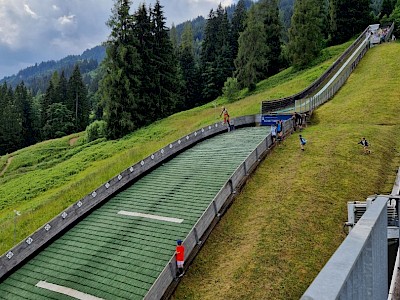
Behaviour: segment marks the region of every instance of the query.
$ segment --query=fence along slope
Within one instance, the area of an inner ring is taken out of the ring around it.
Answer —
[[[278,110],[283,109],[289,106],[294,106],[296,100],[299,100],[305,98],[318,90],[318,88],[321,88],[321,84],[330,76],[331,76],[335,73],[337,68],[350,53],[356,49],[364,39],[369,27],[367,27],[359,36],[327,70],[315,81],[309,86],[302,91],[294,95],[280,99],[264,101],[262,103],[261,110],[261,114],[267,114]]]
[[[54,262],[56,258],[56,257],[53,256],[57,254],[55,252],[64,247],[65,248],[66,247],[64,244],[60,243],[56,243],[54,247],[51,249],[55,250],[51,252],[50,251],[51,255],[47,254],[44,256],[38,256],[35,262],[33,270],[31,267],[24,268],[22,273],[23,275],[23,282],[25,283],[20,283],[18,284],[23,284],[25,288],[23,289],[29,289],[29,287],[32,288],[31,283],[39,280],[40,278],[41,277],[37,277],[33,278],[32,276],[39,276],[37,275],[41,273],[39,272],[31,272],[38,269],[36,268],[40,267],[40,264],[44,264],[44,261],[50,261]],[[67,237],[69,238],[69,242],[67,243],[73,243],[69,245],[69,247],[72,245],[76,245],[76,243],[81,243],[83,238],[85,237],[84,234],[89,235],[91,240],[96,240],[97,238],[97,234],[93,227],[92,230],[83,230],[78,228],[78,229],[74,230],[77,231],[79,236],[81,236],[79,238],[73,237],[72,232],[70,234],[68,231]],[[65,278],[70,276],[66,273],[65,269],[72,268],[75,266],[69,262],[62,259],[61,258],[61,263],[67,263],[68,267],[69,268],[62,268],[59,271],[60,267],[56,267],[58,275],[59,274],[63,274],[64,278],[60,278],[59,284],[63,283],[68,278]],[[143,288],[147,289],[143,286],[143,284],[147,286],[149,285],[148,279],[138,278],[129,278],[131,282],[129,283],[131,284],[137,288]],[[236,124],[242,125],[245,124],[254,124],[255,118],[257,117],[253,116],[249,116],[251,117],[244,117],[236,121]],[[94,222],[94,225],[101,227],[102,219],[99,220],[97,215],[92,213],[91,217],[91,221]],[[88,255],[91,251],[90,252],[91,249],[84,250],[83,248],[74,246],[77,252],[77,256],[81,252],[81,255]],[[118,260],[123,259],[121,258],[126,257],[127,256],[122,255],[122,257],[115,255],[117,252],[111,248],[108,250],[111,252],[113,259]],[[102,261],[98,260],[94,259],[96,260],[92,260],[91,266],[92,264],[98,271],[102,262]],[[92,294],[96,292],[93,288],[94,287],[90,288],[86,286],[83,291],[89,293],[87,294]],[[100,292],[101,292],[105,295],[106,295],[110,296],[110,292],[114,293],[117,291],[110,289],[112,291],[106,290],[102,290],[100,287]],[[113,224],[109,224],[110,228],[106,229],[112,233],[108,234],[108,236],[110,239],[113,231],[117,230],[117,234],[119,229],[111,228]],[[126,291],[125,292],[130,288],[126,285],[126,283],[121,282],[120,285],[123,285],[119,288]],[[126,271],[123,268],[119,271],[115,268],[111,268],[110,273]],[[210,132],[212,132],[217,129],[217,126],[211,126],[207,127]],[[266,144],[265,146],[259,146],[262,148],[257,148],[257,153],[261,153],[262,149],[266,148]],[[46,271],[47,276],[54,275],[54,270],[52,271]],[[182,145],[183,143],[183,139],[176,141],[176,145]],[[82,271],[80,271],[81,276],[84,276],[85,273],[88,273],[89,270],[85,270],[82,274],[83,269]],[[91,200],[95,200],[98,195],[93,196],[93,192],[90,196],[91,196]],[[192,136],[190,136],[185,137],[186,141],[189,141],[192,137]],[[117,180],[121,181],[124,177],[117,176]],[[156,158],[149,157],[149,162],[150,162]],[[152,270],[152,274],[154,275],[148,274],[151,277],[155,276],[155,274]],[[142,163],[141,161],[140,166],[143,167],[147,163],[143,164]],[[101,257],[100,252],[95,252],[98,253],[98,257]],[[96,276],[92,275],[93,279],[94,279],[98,278]],[[74,260],[79,261],[78,256]],[[65,216],[64,220],[68,218],[68,216],[69,215]],[[105,278],[112,279],[107,277],[110,277],[106,275],[105,275]],[[118,277],[119,279],[117,280],[121,280],[122,277]],[[174,145],[170,144],[173,146],[170,149],[174,148]],[[31,240],[31,244],[35,243]],[[13,276],[13,280],[15,280],[15,276]],[[194,134],[193,132],[193,137],[197,135]],[[10,261],[12,260],[12,256],[9,260]],[[140,295],[135,295],[138,296],[140,299]],[[131,173],[131,169],[127,169],[130,171]],[[107,187],[111,189],[111,186]],[[171,241],[169,241],[169,244],[171,244]],[[67,249],[71,250],[71,247]],[[96,248],[92,250],[96,251]],[[106,257],[101,258],[104,259],[108,257]],[[73,257],[71,260],[74,261]],[[17,276],[17,277],[21,279],[22,278]],[[196,134],[199,135],[200,133]],[[50,227],[49,232],[51,229]],[[243,168],[246,169],[246,167]],[[153,258],[156,259],[156,257]],[[204,132],[206,131],[205,129]],[[190,229],[189,227],[188,230]]]

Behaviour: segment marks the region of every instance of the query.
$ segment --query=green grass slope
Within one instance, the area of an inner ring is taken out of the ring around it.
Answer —
[[[135,132],[125,138],[115,141],[98,140],[89,144],[84,144],[78,140],[76,144],[70,145],[70,140],[80,136],[75,135],[45,142],[23,149],[9,155],[0,157],[0,172],[5,171],[0,177],[0,253],[4,253],[14,245],[14,210],[20,211],[21,215],[16,218],[16,242],[20,241],[59,213],[64,209],[98,187],[109,179],[138,161],[167,144],[205,125],[217,121],[221,106],[227,101],[221,98],[214,102],[192,110],[179,113]],[[324,56],[326,60],[307,70],[297,73],[290,68],[260,83],[252,96],[246,96],[243,92],[241,100],[227,105],[232,117],[259,113],[261,100],[291,95],[305,88],[323,73],[344,50],[351,44],[347,43],[340,46],[331,47],[324,50]],[[7,164],[8,158],[12,158],[11,164]]]
[[[305,152],[300,151],[298,135],[294,134],[286,140],[260,165],[230,209],[217,226],[178,287],[172,299],[299,299],[309,285],[345,237],[341,227],[347,219],[347,201],[364,201],[369,194],[390,193],[400,162],[400,95],[398,88],[400,84],[400,62],[398,58],[400,44],[385,44],[370,50],[344,86],[332,100],[314,112],[311,124],[302,133],[308,141]],[[363,135],[371,142],[372,155],[364,155],[358,142]]]

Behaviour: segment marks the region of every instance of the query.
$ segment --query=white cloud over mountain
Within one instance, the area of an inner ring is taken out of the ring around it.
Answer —
[[[16,73],[22,68],[35,63],[52,59],[56,60],[71,54],[79,54],[85,50],[100,44],[108,38],[109,30],[105,24],[111,14],[111,9],[115,1],[109,0],[15,0],[0,0],[0,78]],[[229,5],[237,1],[229,0],[160,0],[161,4],[164,8],[164,13],[167,19],[167,25],[176,24],[192,19],[200,15],[207,16],[210,10],[217,7],[220,2],[224,5]],[[136,9],[142,1],[132,1],[132,9]],[[148,0],[146,5],[153,4],[155,0]]]

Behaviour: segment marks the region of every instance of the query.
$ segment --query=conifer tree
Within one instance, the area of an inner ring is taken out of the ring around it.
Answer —
[[[240,33],[244,31],[247,12],[245,4],[245,0],[239,0],[235,8],[232,19],[231,37],[231,41],[232,55],[233,59],[236,59],[238,52],[239,47],[239,43],[238,41]]]
[[[177,57],[175,57],[173,48],[169,36],[168,30],[166,26],[165,19],[159,0],[157,0],[151,14],[152,18],[151,18],[154,42],[153,54],[154,60],[154,69],[158,71],[153,74],[153,79],[156,84],[156,88],[154,102],[155,106],[155,120],[165,117],[175,112],[175,108],[181,100],[179,93],[180,89],[177,68],[178,64]]]
[[[202,45],[201,62],[201,67],[204,86],[203,89],[203,97],[205,101],[213,99],[220,95],[226,79],[232,75],[234,63],[233,62],[232,51],[230,43],[230,24],[228,21],[227,14],[220,4],[216,11],[211,10],[206,23],[205,32],[205,37]]]
[[[238,55],[235,61],[236,70],[235,74],[240,88],[247,88],[251,91],[254,90],[258,81],[263,75],[268,63],[265,58],[270,50],[266,42],[266,32],[264,29],[264,25],[260,16],[258,7],[255,5],[250,8],[245,24],[245,30],[240,34],[239,41],[239,50]],[[251,47],[247,46],[251,44]]]
[[[386,16],[390,16],[390,15],[394,9],[396,4],[396,0],[383,0],[382,4],[381,15],[382,17],[386,15]]]
[[[330,19],[330,26],[331,44],[339,44],[347,41],[351,38],[361,33],[369,24],[371,20],[370,17],[370,4],[369,0],[331,0],[329,9]]]
[[[56,88],[53,83],[53,80],[50,80],[49,85],[44,96],[41,98],[40,109],[40,127],[43,128],[48,118],[47,111],[51,104],[55,103],[54,99],[56,98]],[[42,138],[46,139],[46,136],[42,136]]]
[[[67,93],[68,97],[68,100],[66,104],[67,109],[71,111],[73,117],[71,121],[74,123],[76,131],[81,131],[85,129],[89,123],[90,106],[87,94],[87,89],[83,82],[79,67],[80,66],[76,65],[73,72],[68,82],[68,89]],[[60,82],[61,85],[61,79]]]
[[[288,52],[289,55],[295,68],[303,68],[309,64],[314,59],[319,56],[323,46],[323,34],[322,30],[323,10],[324,0],[296,0],[294,8],[294,12],[292,17],[291,26],[289,30],[289,42],[287,46]]]
[[[131,3],[131,0],[115,0],[112,15],[107,24],[111,29],[111,33],[106,43],[107,49],[106,57],[103,63],[106,73],[101,83],[101,92],[104,109],[105,120],[107,124],[107,136],[112,139],[119,138],[131,132],[139,126],[140,120],[144,118],[137,113],[140,83],[138,73],[141,67],[141,63],[140,58],[137,52],[138,41],[133,33],[133,19],[129,12]]]
[[[261,0],[258,4],[260,13],[260,17],[263,22],[266,40],[265,41],[266,45],[268,45],[268,50],[265,59],[267,63],[265,65],[266,68],[263,73],[263,77],[266,77],[275,74],[279,71],[280,67],[281,49],[281,38],[282,26],[279,15],[278,0]]]
[[[59,78],[58,83],[55,89],[55,93],[56,95],[57,101],[53,101],[55,102],[62,103],[67,105],[68,81],[66,77],[65,78],[65,73],[63,69]]]
[[[138,79],[140,82],[139,96],[137,108],[138,116],[138,126],[142,126],[148,124],[153,120],[156,119],[154,105],[154,94],[157,87],[153,77],[157,70],[154,64],[153,50],[154,48],[154,38],[152,34],[153,29],[152,28],[151,18],[144,3],[142,3],[134,14],[134,25],[133,29],[135,37],[138,41],[137,51],[140,58],[142,67],[138,70]]]
[[[18,149],[22,142],[21,134],[22,130],[18,114],[14,101],[14,94],[12,88],[5,83],[1,86],[0,93],[0,103],[1,107],[0,112],[0,155],[6,154]]]
[[[33,100],[31,95],[28,91],[23,82],[22,82],[15,88],[14,95],[14,100],[15,106],[17,110],[18,116],[18,120],[20,121],[21,131],[21,144],[18,145],[18,149],[24,147],[34,144],[37,140],[37,134],[35,126],[33,109],[32,106]]]
[[[184,28],[182,35],[182,41],[180,47],[180,57],[179,55],[180,68],[182,73],[184,89],[183,88],[184,104],[180,106],[183,109],[187,109],[192,108],[201,103],[200,98],[201,91],[200,84],[200,80],[198,64],[195,59],[194,52],[194,46],[192,26],[190,22],[186,22]]]

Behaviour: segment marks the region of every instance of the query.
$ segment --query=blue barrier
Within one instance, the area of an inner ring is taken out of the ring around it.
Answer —
[[[270,126],[276,124],[277,121],[280,120],[284,122],[292,118],[292,115],[284,114],[280,114],[282,115],[262,115],[261,118],[260,125],[263,126]]]

